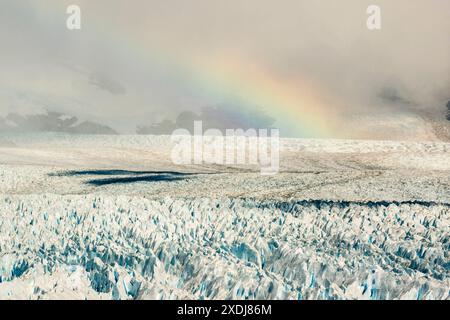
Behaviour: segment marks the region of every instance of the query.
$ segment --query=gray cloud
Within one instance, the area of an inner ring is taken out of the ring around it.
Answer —
[[[390,87],[385,87],[380,90],[380,91],[378,95],[379,98],[384,102],[390,105],[396,105],[409,106],[413,104],[413,103],[406,98],[401,94],[400,94],[396,88]]]
[[[449,122],[450,120],[450,100],[447,104],[447,113],[446,118]]]
[[[110,78],[103,74],[92,74],[89,79],[89,83],[101,89],[109,92],[112,94],[117,95],[121,95],[126,94],[126,90],[125,87],[116,81]]]
[[[146,126],[140,126],[136,129],[138,134],[171,134],[174,130],[179,128],[189,130],[193,135],[194,131],[194,121],[202,121],[202,130],[213,129],[221,130],[224,134],[226,129],[241,129],[246,130],[251,128],[258,129],[262,128],[267,129],[272,128],[275,120],[262,112],[261,113],[240,111],[235,111],[236,107],[220,105],[222,106],[208,107],[204,107],[198,114],[190,111],[184,111],[179,114],[175,121],[165,119],[162,121]]]

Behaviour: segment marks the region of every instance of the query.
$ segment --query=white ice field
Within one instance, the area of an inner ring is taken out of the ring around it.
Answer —
[[[450,299],[450,143],[438,143],[283,139],[280,157],[280,173],[273,176],[261,176],[257,167],[205,165],[177,166],[170,161],[171,142],[168,136],[79,136],[54,134],[0,136],[0,299],[331,299]]]

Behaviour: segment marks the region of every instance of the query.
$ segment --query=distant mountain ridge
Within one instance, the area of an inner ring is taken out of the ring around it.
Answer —
[[[44,114],[22,115],[15,113],[11,113],[4,117],[0,117],[0,132],[59,132],[79,134],[118,134],[115,130],[107,126],[91,121],[85,121],[79,122],[78,118],[73,116],[68,116],[58,112],[48,111]]]

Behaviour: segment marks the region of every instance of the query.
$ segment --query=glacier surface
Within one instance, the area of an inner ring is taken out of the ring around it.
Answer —
[[[29,195],[25,196],[4,196],[0,198],[0,278],[0,298],[27,298],[158,299],[449,299],[449,246],[450,206],[431,203],[365,203],[317,201],[265,202],[243,199],[178,199],[166,198],[158,201],[126,196],[92,196]]]
[[[450,144],[441,142],[406,142],[288,139],[281,139],[280,173],[273,176],[260,176],[258,168],[250,166],[221,166],[209,165],[177,166],[170,162],[171,141],[169,136],[83,136],[59,134],[9,135],[0,135],[0,299],[450,299]]]

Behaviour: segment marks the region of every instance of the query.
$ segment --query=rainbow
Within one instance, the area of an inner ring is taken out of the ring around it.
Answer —
[[[212,58],[207,54],[194,56],[182,55],[177,54],[180,50],[161,45],[153,45],[131,35],[122,33],[119,28],[108,29],[97,20],[94,25],[89,25],[89,31],[106,40],[123,55],[139,64],[140,68],[146,68],[151,72],[162,69],[170,74],[173,79],[182,85],[191,88],[208,99],[219,103],[227,99],[233,99],[231,105],[239,112],[244,110],[250,112],[261,111],[276,119],[275,127],[279,128],[282,136],[311,137],[332,137],[336,130],[336,119],[321,97],[320,90],[304,79],[296,80],[295,84],[289,83],[269,72],[252,59],[251,62],[230,53],[224,53],[219,57]],[[94,26],[98,30],[91,30]]]
[[[304,81],[300,85],[298,80],[295,87],[276,77],[263,69],[260,64],[253,65],[247,61],[238,59],[231,60],[229,56],[223,56],[207,64],[203,62],[200,68],[196,69],[206,81],[200,81],[201,88],[209,87],[213,94],[219,95],[225,87],[237,97],[237,107],[253,111],[264,111],[277,119],[276,125],[280,128],[283,135],[307,137],[327,137],[332,135],[334,123],[330,121],[330,114],[325,105],[314,91],[312,87]]]

